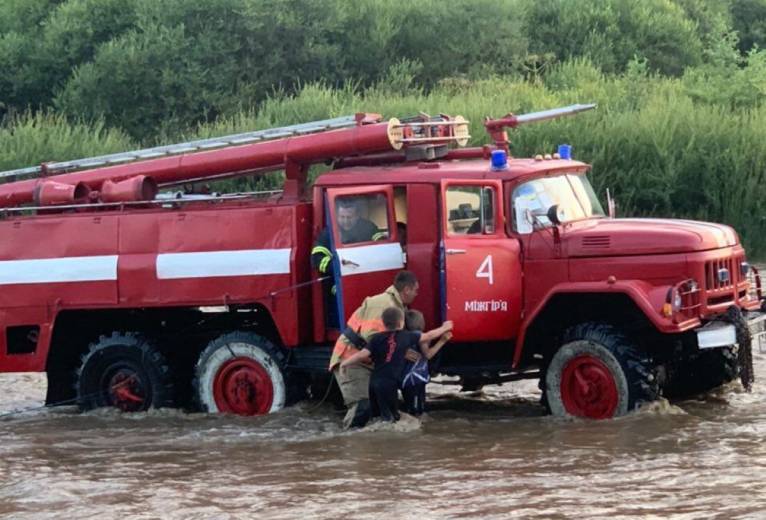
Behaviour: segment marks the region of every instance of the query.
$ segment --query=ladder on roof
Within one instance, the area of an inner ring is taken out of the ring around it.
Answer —
[[[0,179],[6,179],[15,180],[21,177],[39,176],[64,173],[81,170],[116,165],[134,161],[216,149],[228,146],[235,146],[275,139],[298,136],[351,127],[358,124],[357,115],[351,115],[329,119],[225,136],[192,141],[125,152],[104,155],[68,161],[46,163],[42,165],[0,172]]]

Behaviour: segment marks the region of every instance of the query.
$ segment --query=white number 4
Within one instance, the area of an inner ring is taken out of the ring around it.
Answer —
[[[492,255],[488,255],[483,261],[480,266],[476,272],[476,278],[487,278],[489,282],[489,285],[493,285],[494,281],[493,272]]]

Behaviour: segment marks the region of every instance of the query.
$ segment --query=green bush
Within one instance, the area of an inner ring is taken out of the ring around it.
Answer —
[[[551,53],[560,60],[586,56],[606,72],[622,71],[630,60],[637,56],[646,59],[651,69],[665,74],[678,75],[687,67],[700,63],[702,43],[696,31],[696,24],[689,19],[683,9],[669,0],[604,0],[596,2],[592,0],[527,0],[525,8],[527,14],[525,32],[529,35],[531,52],[538,54]]]
[[[741,52],[745,53],[749,51],[754,47],[762,48],[766,47],[766,1],[762,0],[729,0],[731,3],[730,9],[732,20],[732,28],[739,34],[739,48]]]
[[[3,4],[0,8],[0,53],[0,67],[5,72],[0,80],[0,114],[8,110],[23,111],[29,108],[49,107],[55,91],[61,87],[70,75],[73,67],[92,58],[96,48],[102,44],[118,36],[134,24],[134,13],[133,0],[69,0],[63,3],[39,0],[29,1],[20,2],[12,1]],[[3,12],[10,5],[15,7],[12,12]]]

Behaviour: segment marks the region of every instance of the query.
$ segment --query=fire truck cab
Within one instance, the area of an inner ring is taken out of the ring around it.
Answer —
[[[425,317],[427,327],[434,327],[447,319],[455,321],[454,343],[479,343],[465,350],[470,362],[509,366],[514,349],[509,347],[520,331],[523,290],[522,277],[521,236],[513,230],[504,193],[508,191],[513,174],[509,171],[493,171],[488,160],[447,163],[424,163],[386,167],[356,167],[329,172],[320,177],[314,187],[314,200],[325,201],[314,206],[316,224],[333,227],[333,246],[337,263],[337,313],[347,319],[365,297],[385,290],[398,270],[407,269],[416,274],[420,282],[420,291],[416,304]],[[370,218],[386,237],[373,241],[350,244],[341,243],[333,211],[344,198],[358,205],[362,218]],[[568,170],[585,173],[585,165],[568,160]],[[324,338],[323,322],[317,320],[318,334],[316,339]],[[319,307],[324,300],[315,295],[315,304]],[[384,178],[391,184],[379,184]]]

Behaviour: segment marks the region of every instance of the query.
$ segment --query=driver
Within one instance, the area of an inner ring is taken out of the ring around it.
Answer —
[[[356,200],[346,198],[339,200],[336,216],[336,220],[340,234],[342,244],[350,244],[369,241],[378,240],[385,237],[385,233],[381,232],[374,223],[367,219],[360,217],[360,212]]]
[[[388,235],[380,230],[372,221],[361,217],[357,201],[350,198],[339,198],[337,204],[336,221],[342,245],[385,239]],[[311,262],[313,267],[318,270],[321,276],[326,277],[323,283],[325,296],[325,306],[328,311],[327,317],[328,325],[334,327],[338,327],[337,306],[335,300],[336,290],[332,265],[333,254],[331,250],[330,229],[326,227],[320,232],[311,253]]]

